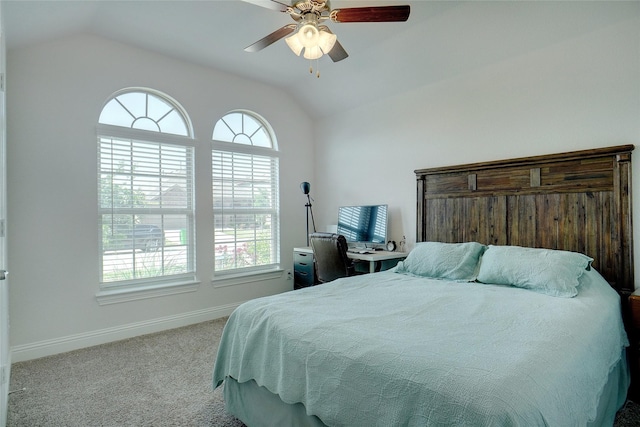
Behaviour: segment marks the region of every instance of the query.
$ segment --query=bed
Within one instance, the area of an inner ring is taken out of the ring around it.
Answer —
[[[461,425],[476,426],[589,426],[612,425],[615,413],[625,401],[629,380],[625,349],[628,344],[621,315],[620,300],[633,290],[633,248],[631,236],[630,169],[632,145],[443,168],[417,170],[417,243],[405,261],[390,271],[339,279],[327,284],[245,302],[232,313],[223,333],[213,373],[214,388],[223,385],[227,410],[251,427],[264,425],[321,426]]]

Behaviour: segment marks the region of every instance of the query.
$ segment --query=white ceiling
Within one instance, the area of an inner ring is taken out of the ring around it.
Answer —
[[[194,63],[233,73],[282,88],[304,105],[309,114],[324,117],[379,99],[426,85],[587,33],[623,20],[640,16],[640,2],[469,1],[333,0],[332,8],[411,4],[411,15],[406,23],[327,23],[351,56],[335,64],[326,56],[319,61],[321,78],[309,73],[309,61],[294,55],[282,40],[257,53],[247,53],[242,49],[293,20],[288,15],[239,0],[204,0],[72,1],[50,0],[46,1],[2,0],[7,48],[11,49],[73,34],[90,33]]]

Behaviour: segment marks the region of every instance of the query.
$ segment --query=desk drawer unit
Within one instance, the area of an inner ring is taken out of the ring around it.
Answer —
[[[294,289],[299,289],[304,287],[313,286],[315,282],[314,263],[313,254],[308,252],[302,252],[294,251]]]

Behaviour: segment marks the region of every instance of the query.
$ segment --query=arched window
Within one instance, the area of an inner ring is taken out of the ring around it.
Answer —
[[[192,127],[186,113],[176,101],[159,92],[141,88],[129,88],[114,94],[104,106],[99,118],[98,133],[99,164],[98,164],[100,232],[100,280],[102,288],[180,282],[194,277],[194,153]]]
[[[214,267],[216,275],[245,272],[271,270],[279,267],[279,200],[278,177],[279,157],[275,136],[267,122],[255,113],[240,110],[229,112],[216,123],[213,133],[212,154],[212,168],[215,257]]]
[[[100,115],[99,123],[134,129],[145,130],[191,137],[191,131],[186,114],[177,103],[166,96],[146,90],[133,89],[124,91],[112,98],[104,107]]]

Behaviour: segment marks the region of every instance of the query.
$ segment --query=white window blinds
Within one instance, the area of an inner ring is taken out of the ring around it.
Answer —
[[[191,240],[193,225],[193,184],[192,180],[193,148],[166,144],[118,139],[101,136],[100,140],[100,203],[102,246],[102,282],[118,282],[188,273],[193,272],[193,250]]]

